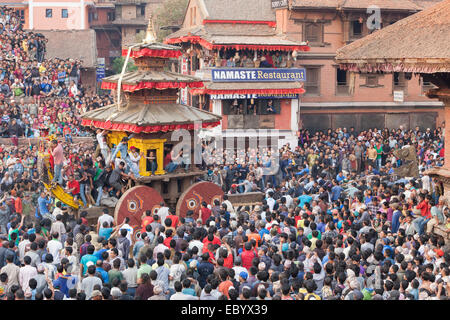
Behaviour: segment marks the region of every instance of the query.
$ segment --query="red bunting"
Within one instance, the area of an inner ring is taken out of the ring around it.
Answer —
[[[204,86],[203,82],[139,82],[138,84],[134,85],[122,84],[122,90],[128,92],[132,92],[144,89],[152,89],[152,88],[161,90],[165,89],[174,88],[187,88],[185,87],[194,88],[199,88]],[[117,89],[117,83],[102,81],[101,88],[109,90],[113,89]]]
[[[302,94],[306,91],[302,88],[297,88],[293,89],[240,89],[224,90],[202,89],[194,89],[190,90],[191,95],[214,94],[274,94],[278,95],[285,94]]]
[[[130,56],[132,58],[149,57],[170,58],[177,58],[182,55],[182,52],[178,50],[169,50],[163,49],[159,50],[157,49],[141,48],[143,49],[135,50],[132,49]],[[123,49],[122,52],[122,56],[127,56],[128,50],[129,49]]]
[[[123,131],[137,133],[146,133],[165,132],[179,130],[181,129],[192,130],[200,128],[193,123],[188,124],[166,125],[141,126],[133,124],[115,123],[108,121],[98,121],[86,119],[82,119],[82,126],[91,126],[97,128],[109,130],[114,131]],[[216,122],[202,123],[201,128],[211,128],[216,126],[220,124],[220,120]]]

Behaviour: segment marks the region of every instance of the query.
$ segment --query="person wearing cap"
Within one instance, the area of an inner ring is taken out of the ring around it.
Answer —
[[[242,293],[243,288],[247,286],[251,289],[252,285],[250,285],[247,281],[249,276],[247,271],[241,271],[238,275],[238,280],[240,284],[239,287],[239,292]]]
[[[103,296],[101,291],[99,290],[93,290],[89,298],[86,294],[86,298],[89,300],[103,300]]]

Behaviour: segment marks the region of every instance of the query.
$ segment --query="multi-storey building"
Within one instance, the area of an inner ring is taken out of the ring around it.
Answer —
[[[289,142],[294,146],[297,141],[296,135],[299,121],[299,96],[303,93],[304,69],[294,69],[294,53],[309,49],[306,44],[288,40],[276,32],[275,14],[269,1],[253,0],[242,1],[238,0],[221,1],[209,0],[191,0],[188,5],[181,29],[166,38],[166,42],[182,46],[183,55],[180,62],[181,72],[202,78],[205,84],[205,88],[183,89],[180,98],[181,102],[213,112],[222,116],[221,135],[228,141],[233,140],[237,143],[255,143],[255,138],[278,137],[278,144]]]
[[[292,41],[308,41],[311,50],[307,52],[300,52],[294,65],[306,68],[305,93],[300,102],[300,126],[312,130],[353,126],[358,130],[370,128],[397,128],[401,125],[406,128],[418,126],[423,128],[440,126],[443,120],[443,104],[437,100],[429,100],[423,93],[430,88],[431,84],[423,81],[419,75],[397,71],[392,74],[354,74],[341,70],[334,60],[336,50],[341,47],[372,32],[376,32],[378,28],[382,28],[438,2],[440,0],[425,0],[421,1],[401,0],[272,0],[272,6],[276,12],[276,24],[278,32],[284,34]]]

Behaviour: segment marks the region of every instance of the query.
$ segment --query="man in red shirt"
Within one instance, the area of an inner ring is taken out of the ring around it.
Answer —
[[[80,189],[80,185],[78,181],[76,180],[74,175],[70,175],[69,178],[70,180],[67,185],[67,192],[73,196],[74,197],[74,201],[77,201],[79,197]]]
[[[154,220],[152,216],[152,212],[150,210],[146,210],[145,213],[145,217],[142,219],[141,226],[142,227],[141,232],[142,233],[146,232],[146,226],[152,223]]]
[[[207,220],[209,219],[212,213],[210,209],[208,208],[207,207],[207,203],[203,201],[201,205],[201,208],[199,214],[199,218],[202,219],[202,224],[205,225],[206,225]]]
[[[433,198],[429,195],[425,196],[424,194],[419,194],[419,198],[420,202],[419,203],[416,207],[416,209],[420,209],[421,213],[421,217],[416,218],[413,222],[413,224],[415,227],[419,235],[421,235],[424,233],[424,229],[428,222],[431,218],[431,207],[428,201],[432,199]]]
[[[222,244],[220,239],[212,233],[210,233],[203,239],[202,243],[204,244],[204,247],[211,243],[214,245],[218,245],[220,246]]]
[[[241,254],[242,266],[248,270],[249,270],[252,265],[252,262],[255,257],[257,257],[256,253],[252,250],[252,246],[250,242],[246,242],[244,246],[244,249],[242,253]]]
[[[219,271],[220,280],[223,281],[219,284],[218,289],[218,291],[222,293],[224,295],[229,299],[229,288],[233,286],[233,284],[229,279],[229,273],[224,269],[223,269]]]
[[[179,217],[176,215],[175,214],[173,209],[169,209],[169,214],[166,219],[169,218],[172,222],[171,226],[176,229],[179,225]]]
[[[170,243],[173,238],[172,236],[173,232],[171,229],[167,229],[165,233],[166,237],[163,242],[163,243],[166,247],[170,248]]]

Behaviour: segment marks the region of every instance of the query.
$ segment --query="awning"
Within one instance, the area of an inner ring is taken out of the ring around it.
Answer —
[[[293,42],[274,36],[269,37],[263,36],[215,36],[209,41],[198,36],[181,36],[183,37],[165,39],[167,44],[176,44],[185,42],[189,42],[200,45],[209,50],[220,49],[229,49],[244,50],[242,49],[257,50],[282,51],[309,51],[310,47],[307,45],[297,45]]]
[[[207,84],[206,87],[199,89],[191,89],[190,92],[192,95],[211,94],[271,94],[275,95],[288,94],[302,94],[306,92],[303,88],[303,83],[299,82],[232,82],[222,83],[216,82]]]
[[[96,121],[87,119],[83,119],[81,125],[86,126],[108,130],[115,131],[127,132],[138,133],[145,133],[166,132],[184,129],[187,130],[192,130],[199,129],[200,126],[196,126],[195,124],[164,125],[139,126],[135,124],[113,123],[109,121]],[[212,128],[219,125],[220,121],[215,122],[207,123],[201,123],[201,128]]]

